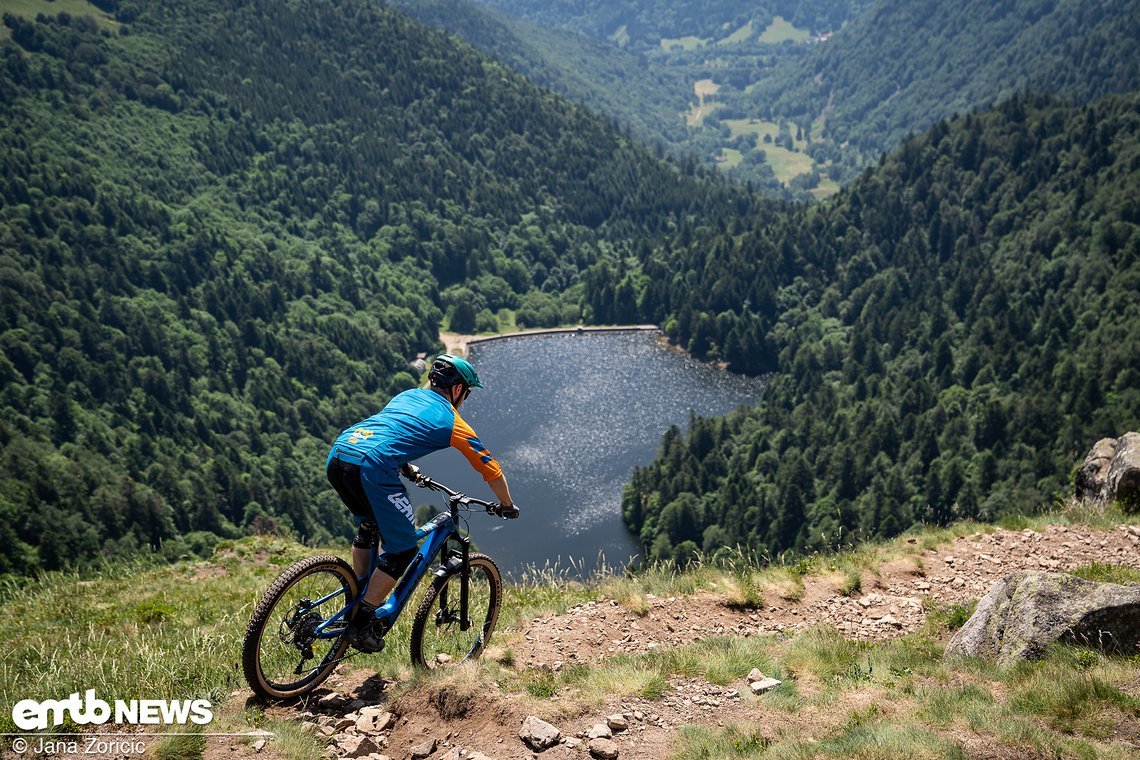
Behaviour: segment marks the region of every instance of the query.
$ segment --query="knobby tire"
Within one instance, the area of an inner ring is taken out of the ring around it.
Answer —
[[[499,569],[490,556],[474,552],[470,557],[469,602],[470,629],[461,632],[458,620],[462,574],[457,568],[435,578],[416,612],[411,634],[411,660],[417,667],[434,668],[456,664],[479,657],[490,639],[496,624],[502,598],[502,585]]]
[[[275,699],[287,699],[301,696],[316,688],[333,672],[348,645],[347,636],[341,635],[317,664],[316,669],[291,682],[276,682],[266,675],[262,660],[262,644],[266,637],[278,635],[277,631],[272,630],[273,613],[292,588],[308,577],[321,573],[331,574],[330,580],[338,581],[346,594],[329,602],[326,617],[338,611],[357,595],[357,580],[352,569],[343,559],[330,555],[317,555],[297,562],[285,570],[264,593],[255,608],[247,627],[242,648],[242,664],[245,677],[251,689],[260,696]],[[286,646],[281,653],[289,651]],[[302,657],[298,649],[297,658]]]

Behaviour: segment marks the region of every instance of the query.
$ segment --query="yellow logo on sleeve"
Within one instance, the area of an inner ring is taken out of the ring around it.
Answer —
[[[374,431],[365,429],[355,429],[350,435],[348,442],[351,444],[355,444],[362,439],[366,439],[370,438],[374,435]]]

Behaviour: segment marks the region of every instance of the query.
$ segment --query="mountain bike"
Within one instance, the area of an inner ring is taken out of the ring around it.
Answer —
[[[415,485],[443,493],[448,507],[415,531],[421,547],[385,603],[375,611],[376,623],[384,634],[392,629],[415,590],[434,564],[432,579],[415,614],[410,643],[412,663],[423,668],[440,668],[479,657],[494,631],[503,594],[499,569],[490,556],[471,551],[471,541],[466,531],[466,515],[479,510],[502,517],[518,517],[518,509],[472,498],[416,473]],[[360,653],[349,654],[346,630],[354,607],[365,592],[380,555],[373,548],[367,573],[358,578],[347,561],[326,553],[300,560],[279,575],[258,601],[247,627],[242,648],[242,666],[247,683],[257,695],[275,699],[297,698],[313,690],[329,676],[339,663]]]

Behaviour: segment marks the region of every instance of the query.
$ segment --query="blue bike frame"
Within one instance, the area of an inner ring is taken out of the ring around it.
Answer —
[[[415,531],[417,540],[426,539],[388,599],[376,611],[375,618],[383,623],[387,631],[399,616],[414,590],[427,571],[433,559],[444,550],[448,541],[453,540],[460,544],[461,552],[452,561],[458,561],[460,568],[465,567],[470,544],[469,538],[460,534],[453,515],[445,512],[434,517]],[[358,580],[359,592],[357,597],[315,628],[316,638],[331,639],[339,637],[344,631],[343,623],[346,615],[352,610],[365,593],[370,579],[377,565],[379,555],[373,547],[368,573]],[[461,608],[463,616],[462,630],[466,630],[468,624],[466,612],[467,608],[466,598],[467,584],[461,584]],[[313,602],[309,609],[315,609],[345,593],[341,589]]]

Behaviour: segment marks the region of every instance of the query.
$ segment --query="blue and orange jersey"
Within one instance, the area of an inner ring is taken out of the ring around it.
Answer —
[[[445,397],[428,388],[416,388],[398,394],[378,413],[343,431],[334,444],[329,456],[352,462],[366,459],[383,469],[395,471],[401,465],[450,446],[459,450],[477,472],[488,482],[502,475],[500,464]]]

